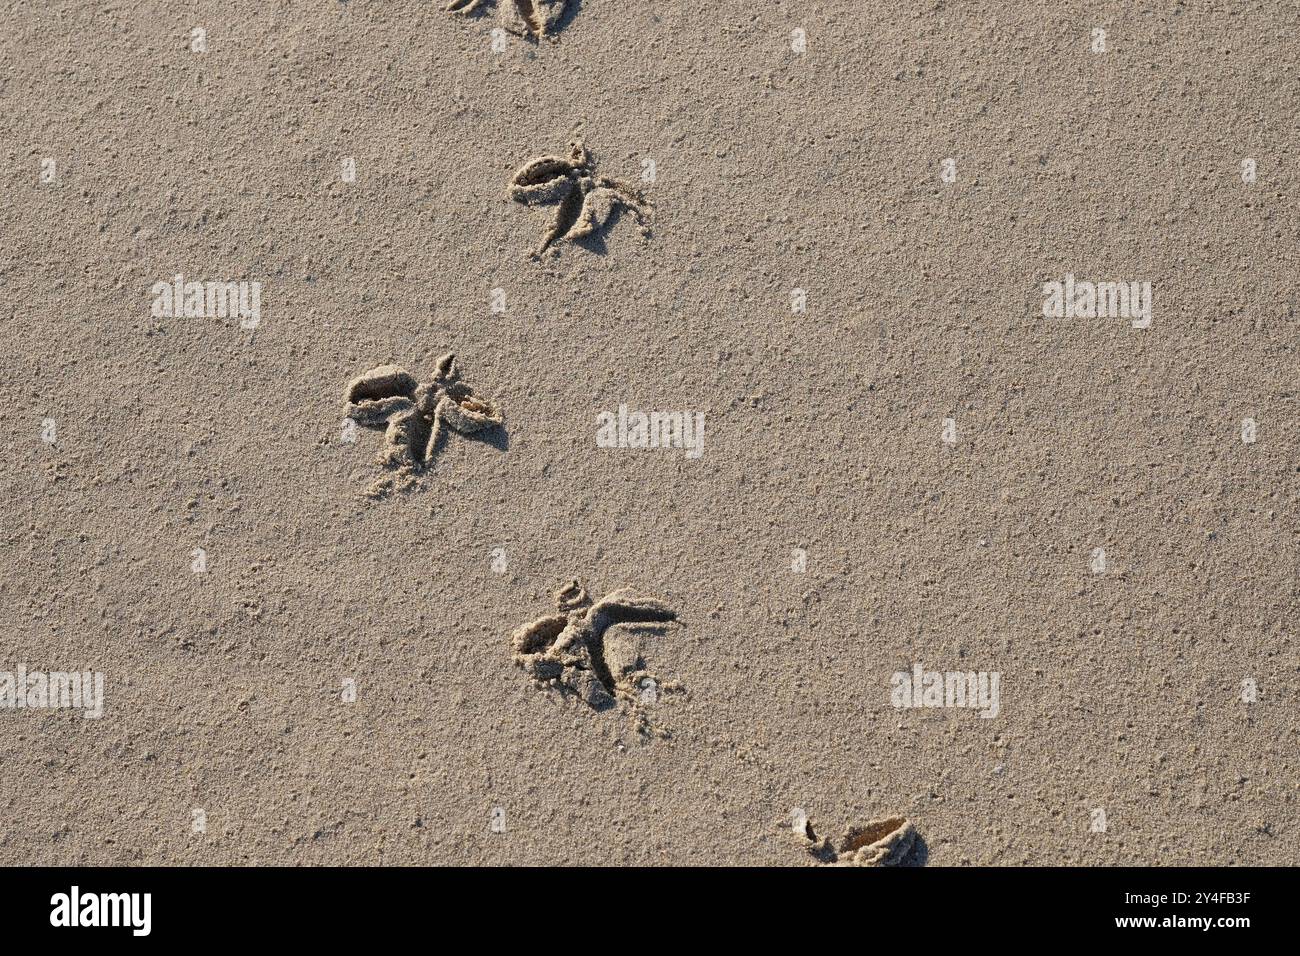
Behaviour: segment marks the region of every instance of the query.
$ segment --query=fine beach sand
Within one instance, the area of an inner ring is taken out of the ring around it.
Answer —
[[[1300,549],[1299,10],[1257,0],[1098,2],[573,3],[554,41],[491,43],[497,10],[452,17],[437,2],[11,2],[0,4],[0,382],[0,671],[92,670],[105,674],[104,713],[0,709],[0,864],[811,864],[784,822],[800,807],[824,836],[898,813],[911,821],[930,865],[1300,863],[1297,616]],[[594,600],[623,588],[672,609],[677,621],[643,637],[647,670],[684,688],[647,707],[663,736],[639,731],[632,714],[533,686],[513,658],[511,633],[556,611],[555,591],[578,578]],[[475,392],[501,407],[504,429],[449,436],[416,487],[369,499],[382,432],[342,440],[344,387],[368,369],[393,362],[424,382],[450,351]],[[578,135],[600,175],[635,185],[652,205],[647,237],[627,212],[591,240],[532,258],[555,211],[509,200],[510,177],[532,157],[565,153]],[[1042,317],[1043,286],[1066,276],[1151,282],[1154,321]],[[922,667],[1001,674],[1000,713],[891,706],[891,675]],[[704,452],[597,448],[596,415],[620,408],[703,412]],[[153,285],[185,279],[261,283],[260,321],[152,316]]]

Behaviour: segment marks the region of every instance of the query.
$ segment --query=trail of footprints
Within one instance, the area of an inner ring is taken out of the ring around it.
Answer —
[[[596,712],[621,708],[642,736],[669,736],[652,723],[647,707],[661,694],[685,692],[680,682],[659,680],[647,668],[644,655],[649,639],[660,637],[677,622],[676,612],[660,601],[621,588],[594,602],[576,579],[555,594],[555,611],[517,628],[510,638],[514,662],[537,686],[575,697]],[[377,461],[387,472],[370,485],[366,493],[370,498],[409,488],[431,465],[444,438],[451,430],[468,436],[504,424],[501,409],[462,383],[453,353],[438,358],[432,378],[422,384],[400,366],[385,363],[347,383],[345,415],[361,426],[386,429]],[[651,204],[640,191],[626,183],[596,174],[591,155],[579,138],[570,142],[568,155],[543,155],[528,161],[513,175],[506,196],[526,206],[556,206],[555,213],[532,257],[539,258],[560,242],[574,242],[593,236],[625,211],[634,217],[643,236],[648,235]],[[792,828],[803,847],[819,864],[842,866],[900,865],[912,858],[917,835],[910,821],[895,816],[847,829],[838,844],[817,836],[806,816],[797,815]],[[534,39],[553,38],[568,7],[568,0],[499,0],[500,14],[509,31]],[[475,15],[495,0],[449,0],[448,13]]]
[[[662,738],[670,735],[652,722],[648,708],[661,694],[685,693],[681,683],[661,680],[648,670],[644,656],[649,639],[662,637],[678,621],[676,612],[661,600],[640,596],[625,587],[594,601],[576,579],[554,594],[555,611],[516,628],[510,639],[514,662],[537,686],[575,697],[596,712],[620,708],[641,736]],[[395,487],[405,488],[432,463],[444,437],[451,431],[469,435],[504,424],[503,414],[495,403],[477,395],[461,379],[453,352],[438,358],[432,378],[422,384],[401,366],[382,364],[349,381],[346,390],[346,415],[358,424],[387,430],[376,461],[393,474],[380,477],[366,493],[378,497]],[[902,866],[913,859],[917,836],[912,824],[902,817],[890,817],[847,829],[838,844],[817,835],[807,817],[799,813],[792,829],[805,850],[820,864],[842,866]]]

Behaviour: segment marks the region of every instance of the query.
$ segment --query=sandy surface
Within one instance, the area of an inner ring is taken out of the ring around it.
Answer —
[[[912,820],[933,864],[1297,864],[1298,383],[1297,270],[1300,15],[1292,4],[1191,0],[1130,3],[900,2],[578,4],[554,41],[490,47],[495,14],[460,20],[425,2],[8,2],[0,9],[0,290],[7,327],[0,350],[0,670],[96,670],[106,675],[104,714],[0,709],[0,863],[564,863],[805,864],[811,859],[777,824],[799,806],[826,832],[897,812]],[[648,645],[646,664],[687,689],[653,705],[668,740],[638,734],[626,715],[533,687],[510,655],[513,629],[553,611],[552,592],[576,576],[597,597],[624,587],[672,607],[681,621]],[[425,376],[448,350],[507,421],[491,441],[453,435],[417,489],[368,501],[381,433],[341,441],[344,384],[385,361]],[[506,199],[509,177],[530,157],[562,151],[578,129],[602,174],[639,183],[646,157],[656,163],[650,238],[623,216],[597,242],[530,260],[550,214]],[[1154,321],[1042,318],[1042,285],[1065,275],[1152,282]],[[597,449],[595,416],[620,406],[705,413],[705,451]],[[1000,673],[1001,713],[892,707],[891,674],[923,667]],[[185,278],[261,282],[261,322],[151,316],[152,285]],[[1096,27],[1108,30],[1105,54],[1088,49]]]

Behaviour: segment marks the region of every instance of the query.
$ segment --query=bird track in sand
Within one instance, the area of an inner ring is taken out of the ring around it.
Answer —
[[[894,816],[873,820],[864,825],[849,826],[837,846],[828,838],[819,838],[806,814],[795,810],[791,828],[808,853],[822,865],[843,866],[897,866],[906,864],[912,860],[916,846],[917,835],[913,823],[900,816]]]
[[[553,39],[569,4],[569,0],[450,0],[445,9],[452,14],[467,16],[475,14],[495,1],[498,5],[504,28],[517,35],[537,39]]]
[[[573,140],[568,156],[546,155],[531,159],[514,174],[507,191],[508,198],[528,206],[557,204],[556,213],[533,257],[540,257],[556,242],[578,240],[592,235],[606,226],[618,210],[626,209],[635,216],[643,236],[648,235],[649,201],[635,188],[623,182],[596,175],[590,154],[580,140]]]
[[[413,484],[414,476],[430,466],[444,436],[451,430],[468,435],[503,424],[502,412],[493,402],[475,395],[470,387],[460,381],[454,354],[448,353],[437,360],[434,377],[426,383],[419,383],[404,369],[395,365],[381,365],[352,380],[346,388],[346,416],[362,426],[386,429],[384,444],[376,459],[378,463],[396,474],[377,479],[366,492],[369,497],[378,497],[395,487],[403,489]]]
[[[665,628],[678,620],[675,612],[658,600],[638,597],[630,589],[620,589],[593,603],[587,593],[576,580],[555,594],[556,611],[518,628],[511,637],[515,663],[540,685],[557,688],[563,694],[575,694],[594,710],[603,711],[622,704],[639,732],[645,735],[667,736],[652,728],[644,707],[656,700],[659,693],[680,693],[683,689],[678,684],[661,682],[646,670],[642,652],[642,637],[662,635]]]

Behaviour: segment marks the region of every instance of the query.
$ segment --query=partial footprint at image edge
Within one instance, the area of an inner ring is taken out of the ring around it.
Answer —
[[[536,40],[554,38],[571,0],[498,0],[500,18],[507,30],[521,36]],[[445,8],[447,12],[462,16],[472,16],[481,11],[492,0],[449,0]]]
[[[900,814],[874,820],[862,825],[849,825],[837,845],[829,837],[819,838],[806,814],[795,810],[792,823],[781,823],[782,829],[789,828],[803,847],[820,865],[835,866],[902,866],[921,865],[924,861],[921,841],[912,823]]]

